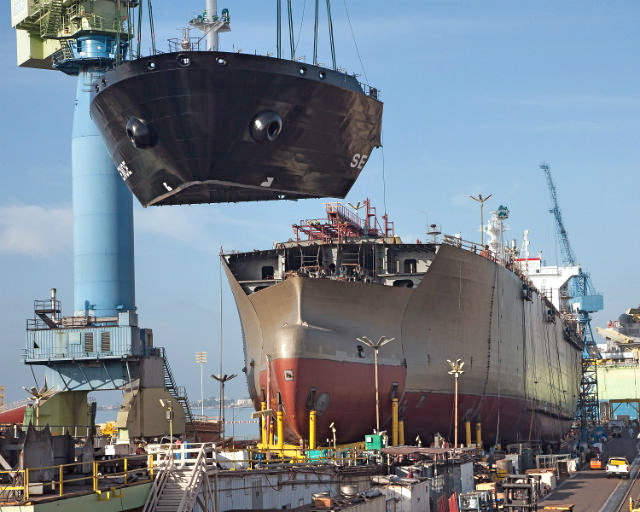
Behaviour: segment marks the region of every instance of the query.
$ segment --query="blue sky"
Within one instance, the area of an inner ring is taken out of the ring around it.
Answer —
[[[521,240],[523,230],[530,229],[531,253],[541,250],[548,264],[560,263],[549,194],[539,162],[550,163],[566,225],[574,251],[605,298],[605,310],[595,317],[594,325],[602,325],[639,301],[636,266],[640,242],[635,219],[639,217],[640,119],[640,4],[635,1],[416,1],[392,2],[348,0],[349,15],[363,70],[342,1],[333,2],[333,12],[338,64],[383,91],[383,150],[376,150],[346,200],[356,202],[369,196],[381,215],[386,207],[399,235],[407,241],[423,238],[426,222],[440,224],[445,232],[478,241],[478,208],[468,195],[493,194],[484,211],[506,204],[511,211],[509,239]],[[6,385],[7,402],[25,397],[21,385],[32,385],[30,370],[21,363],[26,318],[32,317],[33,300],[48,298],[50,287],[57,287],[66,315],[73,311],[70,139],[75,80],[58,72],[17,68],[9,4],[0,13],[0,65],[3,70],[0,99],[2,163],[0,173],[0,344],[0,385]],[[194,361],[195,351],[209,351],[206,373],[219,372],[220,316],[219,250],[259,250],[291,236],[290,223],[322,215],[324,199],[293,202],[142,208],[135,203],[137,303],[141,324],[154,330],[155,342],[167,349],[177,381],[188,388],[192,398],[199,398],[199,371]],[[219,8],[230,8],[233,32],[221,36],[221,50],[275,52],[275,2],[219,1]],[[222,285],[222,328],[224,373],[239,373],[243,365],[239,321],[225,281]],[[154,2],[158,47],[202,8],[203,1]],[[247,396],[244,379],[238,377],[227,386],[228,397]],[[298,55],[312,56],[312,39],[301,35]],[[297,30],[304,1],[293,2]],[[217,396],[218,388],[210,378],[204,394]],[[323,44],[319,60],[330,64],[330,54]],[[305,21],[309,21],[313,2],[306,0]]]

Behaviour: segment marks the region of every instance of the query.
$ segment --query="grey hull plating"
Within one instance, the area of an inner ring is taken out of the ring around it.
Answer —
[[[380,350],[381,427],[390,428],[390,395],[398,396],[407,436],[429,436],[437,431],[450,436],[453,382],[445,359],[463,358],[466,363],[460,382],[460,419],[483,423],[486,440],[506,442],[533,438],[559,440],[571,425],[577,401],[581,371],[581,346],[565,336],[566,326],[557,312],[549,318],[549,304],[536,291],[524,298],[521,279],[509,269],[472,252],[449,245],[434,246],[425,244],[382,245],[361,243],[362,254],[374,247],[382,257],[381,249],[412,258],[421,251],[430,262],[418,285],[410,288],[358,281],[296,276],[270,282],[253,277],[265,265],[279,269],[277,261],[291,248],[223,256],[243,328],[249,390],[257,405],[269,395],[272,404],[282,402],[290,440],[307,436],[309,408],[319,410],[318,421],[319,435],[329,434],[328,423],[335,422],[341,441],[356,441],[374,425],[373,354],[359,349],[355,338],[365,335],[374,338],[383,335],[397,339]],[[388,275],[385,279],[404,279],[406,275]],[[309,245],[299,250],[318,250],[316,246]]]

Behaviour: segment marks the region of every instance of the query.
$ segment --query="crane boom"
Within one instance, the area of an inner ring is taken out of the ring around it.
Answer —
[[[591,313],[601,310],[603,306],[602,295],[588,293],[592,287],[589,275],[580,268],[577,276],[573,281],[573,296],[568,302],[572,310],[577,316],[584,345],[582,357],[582,373],[576,417],[581,426],[582,435],[584,441],[599,422],[599,407],[597,373],[597,360],[600,356],[591,329]],[[558,202],[557,193],[548,163],[543,163],[539,166],[545,174],[553,205],[549,211],[553,214],[556,224],[564,265],[577,265],[576,258],[570,244],[567,231],[564,224]]]
[[[540,167],[545,174],[549,190],[551,195],[553,206],[549,211],[554,215],[563,258],[563,264],[572,266],[577,265],[575,254],[570,244],[567,231],[564,225],[560,208],[559,207],[556,188],[552,178],[549,165],[543,162]]]

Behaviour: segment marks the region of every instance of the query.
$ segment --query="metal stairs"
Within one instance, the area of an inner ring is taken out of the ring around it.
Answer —
[[[180,509],[180,505],[187,491],[191,473],[184,469],[180,470],[176,469],[169,474],[161,494],[159,496],[158,501],[154,509],[155,512],[176,512]]]
[[[164,372],[164,379],[165,387],[169,393],[184,409],[186,418],[186,422],[191,423],[193,422],[193,415],[190,406],[186,390],[186,388],[182,386],[177,386],[167,357],[165,349],[162,349],[162,353]]]
[[[75,39],[60,39],[61,48],[61,52],[62,60],[69,60],[74,58],[74,53],[71,46],[75,43]]]
[[[44,10],[43,15],[40,21],[40,34],[42,38],[53,38],[57,37],[62,23],[62,12],[63,8],[62,6],[63,0],[50,0],[50,2],[44,5]]]
[[[142,512],[183,512],[200,511],[205,512],[213,509],[214,499],[207,472],[207,445],[203,444],[199,447],[197,459],[188,459],[188,451],[194,452],[196,450],[186,450],[178,452],[171,451],[165,452],[163,461],[165,468],[155,481]],[[174,458],[180,456],[179,461]]]

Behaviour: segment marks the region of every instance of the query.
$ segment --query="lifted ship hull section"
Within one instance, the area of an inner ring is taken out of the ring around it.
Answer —
[[[287,439],[297,442],[308,435],[308,413],[311,408],[317,409],[318,438],[329,434],[329,424],[334,421],[339,441],[356,441],[375,424],[374,366],[372,349],[358,347],[357,336],[397,338],[379,350],[379,369],[381,428],[390,429],[390,399],[394,394],[398,397],[408,439],[440,432],[452,438],[453,377],[449,375],[446,360],[460,357],[467,363],[460,379],[459,421],[483,422],[485,440],[505,442],[533,438],[557,441],[570,427],[578,397],[581,367],[581,348],[564,339],[564,324],[557,313],[548,316],[550,305],[534,291],[529,301],[522,298],[522,280],[508,269],[472,252],[442,244],[417,288],[294,276],[248,295],[228,265],[237,270],[273,258],[274,250],[223,257],[242,323],[250,393],[257,407],[268,393],[272,409],[281,403],[285,414]]]
[[[112,158],[124,180],[143,206],[155,205],[207,203],[331,196],[344,197],[350,189],[374,148],[380,145],[382,103],[376,99],[377,93],[366,95],[354,77],[316,66],[267,57],[223,52],[184,52],[158,55],[124,63],[105,74],[104,81],[97,84],[91,107],[92,117],[102,134]]]

